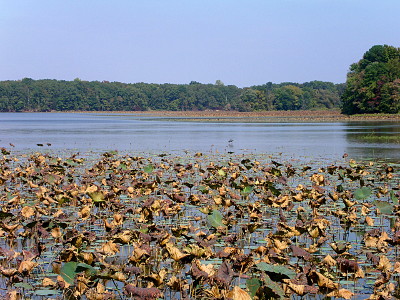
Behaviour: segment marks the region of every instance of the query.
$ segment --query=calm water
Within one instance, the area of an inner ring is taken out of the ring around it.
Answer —
[[[15,144],[15,151],[24,151],[50,149],[80,151],[107,151],[117,149],[121,151],[163,153],[170,153],[187,151],[200,152],[269,153],[274,154],[282,152],[287,156],[298,157],[321,157],[329,159],[338,159],[345,153],[356,159],[384,159],[396,160],[400,159],[400,122],[326,123],[211,123],[168,121],[161,118],[153,118],[128,115],[77,114],[63,113],[0,113],[0,147],[10,148],[9,143]],[[44,144],[43,148],[36,145],[40,143]],[[51,146],[45,144],[50,142]]]

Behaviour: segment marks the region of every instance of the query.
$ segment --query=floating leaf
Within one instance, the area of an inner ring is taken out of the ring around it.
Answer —
[[[283,278],[286,278],[291,279],[295,277],[297,273],[293,270],[286,267],[282,265],[276,265],[270,264],[263,262],[261,262],[256,265],[258,269],[268,273],[269,276],[273,276],[274,279],[278,279],[279,280]]]
[[[226,173],[223,169],[219,169],[218,171],[218,175],[222,176],[223,177],[227,176],[226,175]]]
[[[238,286],[235,286],[227,295],[228,298],[234,300],[251,300],[251,298],[249,294]]]
[[[242,195],[247,196],[253,192],[253,187],[251,186],[246,186],[242,189],[241,193]]]
[[[215,228],[221,227],[225,227],[225,226],[222,221],[223,219],[223,217],[220,211],[216,210],[213,210],[207,217],[207,221],[209,225]]]
[[[250,295],[253,299],[254,297],[261,286],[262,285],[262,281],[257,278],[251,278],[246,281],[246,285],[248,289],[250,291]]]
[[[391,204],[385,201],[376,200],[373,202],[378,209],[379,209],[380,213],[390,215],[393,213],[394,206]]]
[[[154,166],[151,164],[148,165],[143,168],[143,169],[145,173],[152,173],[154,170]]]
[[[354,192],[354,197],[358,200],[364,200],[370,196],[372,192],[372,189],[364,186],[360,188],[355,191]]]
[[[265,286],[264,284],[263,289],[263,295],[264,293],[267,297],[268,295],[267,299],[274,298],[283,298],[285,297],[285,293],[281,286],[276,282],[272,280],[271,279],[267,274],[264,279]]]
[[[68,284],[73,285],[75,280],[76,275],[84,271],[88,271],[89,275],[94,275],[98,272],[93,267],[89,265],[84,263],[72,262],[67,262],[61,267],[60,274],[61,276]]]
[[[33,289],[33,286],[31,284],[22,282],[18,282],[20,283],[16,283],[12,286],[19,288],[28,289],[26,290]]]
[[[61,291],[55,290],[45,289],[41,289],[39,290],[35,290],[33,293],[34,295],[39,296],[53,296],[61,294]]]
[[[395,205],[398,205],[399,204],[399,200],[393,190],[391,191],[390,192],[390,198]]]
[[[94,201],[92,202],[98,203],[105,202],[105,196],[103,192],[99,191],[94,191],[96,192],[90,192],[88,193],[89,197]]]
[[[78,263],[79,262],[67,262],[61,267],[60,274],[61,276],[68,284],[73,285],[77,272],[76,274],[76,270]]]

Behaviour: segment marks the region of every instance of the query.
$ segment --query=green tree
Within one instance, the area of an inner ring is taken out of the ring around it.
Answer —
[[[399,100],[400,87],[399,83],[400,77],[400,48],[396,48],[392,46],[384,45],[375,45],[368,50],[360,61],[351,65],[349,73],[347,75],[346,87],[342,96],[342,113],[348,114],[363,113],[398,113],[400,110],[400,98]]]
[[[292,85],[288,85],[280,88],[276,91],[275,96],[275,107],[279,110],[297,110],[301,108],[302,104],[301,100],[302,100],[303,91],[299,87]]]

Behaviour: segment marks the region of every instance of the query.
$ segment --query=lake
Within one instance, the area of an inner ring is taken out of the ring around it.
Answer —
[[[137,153],[143,152],[162,153],[182,153],[183,151],[196,152],[244,153],[283,154],[290,157],[312,157],[333,160],[341,158],[345,152],[353,159],[378,159],[398,160],[400,156],[400,122],[352,122],[330,123],[248,123],[186,122],[183,119],[171,121],[164,118],[131,114],[97,114],[75,113],[0,113],[0,147],[12,148],[9,143],[15,145],[14,151],[50,150],[91,151],[103,151],[116,150]],[[43,143],[43,147],[36,146]]]

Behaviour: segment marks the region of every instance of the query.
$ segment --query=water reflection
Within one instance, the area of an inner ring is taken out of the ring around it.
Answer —
[[[351,122],[346,124],[345,128],[347,143],[347,150],[351,155],[367,159],[383,159],[396,160],[400,159],[400,122],[386,122]]]
[[[248,152],[274,154],[282,152],[288,156],[323,157],[329,159],[337,159],[346,153],[355,158],[387,158],[396,159],[400,158],[398,140],[400,129],[400,123],[252,123],[214,123],[167,121],[160,118],[149,118],[132,115],[109,115],[56,113],[52,114],[44,113],[1,113],[0,118],[0,146],[9,147],[9,143],[15,144],[15,149],[22,150],[41,150],[36,144],[52,143],[51,149],[68,149],[78,151],[106,151],[116,149],[121,151],[142,152],[181,152],[185,151],[198,152],[205,152],[210,151],[242,153]]]

